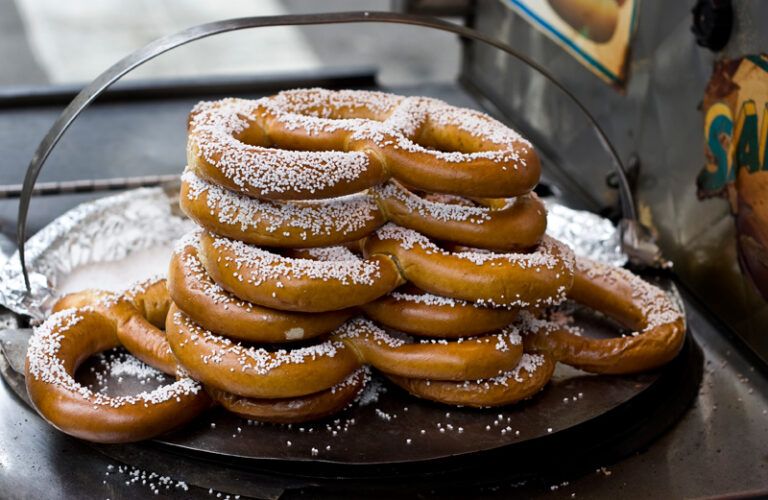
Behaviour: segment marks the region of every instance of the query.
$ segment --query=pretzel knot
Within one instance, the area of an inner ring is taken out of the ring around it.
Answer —
[[[172,383],[151,391],[129,396],[114,397],[93,391],[77,382],[74,377],[78,365],[91,355],[120,345],[117,327],[121,325],[123,338],[140,329],[130,330],[131,318],[143,317],[137,308],[131,313],[128,306],[110,316],[89,307],[62,310],[49,317],[34,333],[30,340],[25,370],[27,390],[33,404],[42,416],[53,425],[70,435],[96,442],[115,443],[143,440],[177,427],[191,420],[210,405],[210,400],[199,383],[188,377],[182,377]]]
[[[657,368],[672,360],[680,350],[685,338],[685,318],[682,311],[665,292],[628,271],[584,258],[579,258],[573,286],[569,293],[569,298],[606,315],[633,331],[620,337],[604,338],[592,338],[580,335],[578,329],[553,321],[537,320],[528,315],[527,328],[531,333],[525,337],[526,349],[549,353],[558,361],[595,373],[622,374],[641,372]]]
[[[510,197],[530,192],[540,179],[540,164],[532,145],[515,132],[483,113],[451,106],[439,100],[421,97],[403,97],[379,92],[313,89],[299,89],[256,100],[228,99],[197,104],[190,115],[187,154],[189,165],[211,182],[254,197],[270,199],[315,199],[341,196],[361,191],[393,177],[416,189],[474,197]]]
[[[371,234],[388,220],[437,240],[448,240],[467,246],[501,250],[525,249],[536,246],[541,240],[546,229],[546,209],[534,192],[508,199],[485,199],[471,200],[450,195],[419,195],[394,180],[368,191],[330,199],[307,201],[302,200],[286,201],[260,200],[227,190],[198,176],[193,169],[187,168],[182,176],[180,203],[182,210],[200,226],[215,234],[247,243],[270,247],[295,248],[308,248],[328,246],[354,241]]]

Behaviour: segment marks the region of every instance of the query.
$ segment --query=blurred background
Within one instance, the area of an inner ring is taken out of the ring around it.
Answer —
[[[42,85],[52,83],[86,83],[124,56],[154,39],[200,23],[235,17],[357,10],[390,10],[391,0],[230,0],[223,2],[208,0],[107,0],[0,0],[0,61],[4,61],[4,71],[0,72],[0,86]],[[321,68],[341,68],[368,65],[379,67],[381,83],[392,85],[449,81],[455,77],[459,64],[459,41],[449,35],[411,27],[376,25],[349,25],[338,27],[279,27],[229,34],[199,41],[161,57],[129,75],[128,79],[166,78],[207,75],[268,74],[301,72]]]

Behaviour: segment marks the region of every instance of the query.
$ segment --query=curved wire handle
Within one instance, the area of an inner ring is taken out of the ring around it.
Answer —
[[[163,53],[190,42],[218,34],[252,28],[276,26],[363,23],[387,23],[413,25],[453,33],[463,38],[474,40],[496,48],[523,62],[542,75],[565,94],[582,112],[612,158],[619,183],[620,202],[623,216],[630,228],[637,225],[637,218],[630,188],[622,161],[603,130],[585,106],[549,72],[532,60],[506,44],[472,29],[430,17],[384,12],[359,11],[333,13],[250,17],[225,20],[195,26],[156,40],[130,54],[106,70],[81,91],[62,112],[38,146],[31,160],[26,173],[20,200],[17,224],[17,240],[22,271],[26,287],[30,292],[30,284],[25,260],[24,243],[26,239],[26,224],[33,187],[46,160],[64,133],[79,115],[86,108],[110,86],[130,71]]]

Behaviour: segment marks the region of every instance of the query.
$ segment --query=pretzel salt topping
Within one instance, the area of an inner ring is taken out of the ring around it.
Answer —
[[[340,325],[354,313],[349,310],[342,310],[319,313],[306,313],[285,311],[264,307],[241,300],[226,291],[212,280],[204,268],[198,256],[199,236],[195,233],[191,233],[179,241],[171,258],[168,277],[168,291],[175,304],[198,324],[211,331],[234,339],[252,342],[272,343],[289,342],[313,338],[331,331]]]
[[[324,250],[314,250],[321,259],[295,258],[285,256],[257,247],[204,232],[200,234],[201,261],[211,278],[229,292],[243,300],[275,309],[306,312],[322,312],[344,309],[369,302],[391,291],[403,282],[394,262],[388,256],[375,256],[363,259],[344,247],[330,247]]]
[[[501,329],[512,323],[517,315],[517,308],[490,308],[470,302],[431,294],[408,284],[381,298],[361,306],[367,316],[382,325],[416,336],[447,338],[467,337]]]
[[[358,369],[341,382],[328,389],[304,396],[289,398],[265,399],[245,398],[210,387],[206,388],[213,398],[227,410],[243,418],[274,423],[295,423],[321,419],[339,412],[353,404],[359,397],[370,380],[370,370],[365,366]]]
[[[515,132],[483,113],[451,106],[439,100],[420,97],[401,97],[379,92],[313,89],[299,89],[256,100],[230,99],[200,103],[193,110],[189,121],[188,163],[213,182],[255,197],[281,199],[324,198],[354,193],[382,182],[391,175],[416,188],[467,196],[496,197],[516,196],[530,191],[538,181],[540,173],[539,161],[531,145]]]
[[[360,366],[356,355],[340,341],[331,339],[300,347],[272,349],[241,344],[206,330],[195,323],[184,313],[172,305],[166,324],[166,334],[173,352],[192,377],[212,387],[241,396],[253,398],[285,398],[306,395],[327,389],[340,382]]]
[[[392,381],[415,396],[447,404],[475,407],[493,407],[511,404],[531,397],[542,390],[551,379],[555,366],[553,358],[547,353],[531,354],[525,353],[515,368],[498,376],[486,379],[458,382],[427,380],[394,376],[388,376]]]
[[[74,377],[78,365],[91,355],[119,346],[113,321],[90,307],[78,309],[67,309],[53,314],[35,330],[29,342],[25,370],[27,389],[32,402],[42,416],[54,426],[71,435],[92,441],[111,443],[136,441],[148,438],[182,425],[208,407],[209,401],[200,384],[191,378],[184,377],[168,385],[134,395],[113,397],[93,391],[77,382]]]
[[[516,328],[509,328],[497,333],[467,338],[449,339],[415,339],[400,335],[396,336],[384,330],[368,320],[357,318],[347,322],[336,331],[338,338],[353,349],[361,362],[369,364],[385,373],[414,378],[445,380],[463,380],[484,378],[497,375],[514,367],[518,362],[522,354],[522,340]]]
[[[487,199],[475,201],[450,195],[431,195],[420,196],[396,181],[390,181],[384,185],[373,189],[387,219],[401,226],[415,230],[430,238],[458,243],[466,246],[500,250],[526,249],[536,246],[546,231],[546,208],[534,192],[507,199]]]
[[[450,251],[441,248],[420,233],[389,223],[378,230],[364,243],[364,254],[368,257],[386,255],[395,259],[404,278],[422,289],[431,293],[493,306],[537,307],[557,304],[563,301],[573,282],[574,264],[573,252],[564,244],[548,236],[543,237],[540,245],[530,252],[499,253],[478,250]]]
[[[369,234],[385,222],[374,198],[365,192],[337,198],[315,201],[291,201],[285,202],[257,200],[228,190],[200,178],[188,168],[182,176],[180,206],[188,216],[202,227],[219,235],[258,245],[302,248],[333,245],[358,239]]]
[[[527,330],[533,332],[525,337],[526,349],[549,352],[559,361],[590,372],[618,374],[642,372],[662,366],[673,359],[682,347],[685,337],[685,317],[683,311],[664,291],[626,270],[580,257],[577,261],[577,270],[573,286],[569,292],[569,297],[577,302],[607,315],[633,331],[625,335],[611,338],[592,338],[580,335],[579,330],[563,322],[537,319],[528,314],[521,315],[528,323]]]

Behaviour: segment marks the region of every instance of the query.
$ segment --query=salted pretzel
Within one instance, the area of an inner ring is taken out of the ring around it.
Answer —
[[[366,385],[370,378],[369,371],[366,367],[362,367],[338,384],[326,390],[304,396],[280,399],[258,399],[241,397],[210,387],[206,388],[214,400],[227,410],[243,418],[270,423],[295,423],[316,420],[338,413],[353,403]]]
[[[204,328],[233,339],[265,343],[276,343],[308,339],[330,332],[339,326],[352,315],[353,311],[347,309],[318,313],[307,313],[284,311],[264,307],[237,299],[214,282],[206,272],[198,256],[198,237],[194,233],[179,242],[171,258],[168,276],[168,290],[175,304],[198,324]]]
[[[206,330],[193,322],[188,316],[172,305],[166,323],[166,336],[173,352],[192,377],[208,386],[240,396],[252,398],[289,398],[311,394],[327,389],[341,382],[360,366],[356,354],[339,340],[331,339],[302,347],[273,349],[244,345]]]
[[[334,247],[313,250],[320,258],[314,259],[288,257],[237,241],[202,232],[200,236],[199,256],[206,270],[213,280],[223,288],[242,300],[280,310],[306,312],[323,312],[344,309],[369,302],[391,291],[403,282],[395,264],[388,256],[382,255],[362,259],[344,247]]]
[[[539,180],[540,164],[531,144],[515,132],[483,113],[451,106],[439,100],[421,97],[402,97],[379,92],[313,89],[298,89],[257,100],[229,99],[198,104],[191,113],[188,126],[187,163],[211,182],[255,197],[269,199],[313,199],[334,197],[357,192],[378,184],[392,176],[417,189],[477,197],[510,197],[530,192]]]
[[[450,251],[440,247],[420,233],[389,223],[365,240],[364,255],[369,258],[377,256],[388,256],[394,259],[404,278],[420,288],[431,293],[493,306],[536,307],[551,305],[561,302],[573,282],[573,253],[567,246],[546,235],[536,250],[526,253],[497,253],[474,250]]]
[[[200,178],[188,168],[182,176],[180,203],[182,209],[191,219],[204,228],[219,235],[257,245],[296,248],[329,246],[359,239],[371,233],[386,221],[374,198],[365,192],[333,199],[313,201],[272,201],[255,199],[228,190]]]
[[[143,362],[169,375],[175,375],[178,371],[178,364],[165,339],[163,330],[170,301],[164,279],[150,279],[136,284],[124,293],[120,294],[99,290],[87,290],[66,295],[57,301],[52,310],[56,312],[71,308],[91,307],[113,322],[117,338],[121,346]]]
[[[517,316],[517,309],[501,308],[489,308],[466,301],[439,296],[427,293],[410,284],[406,284],[389,294],[372,302],[360,306],[366,316],[383,325],[415,336],[445,338],[469,337],[501,329],[513,322]]]
[[[538,244],[546,229],[546,209],[534,192],[511,199],[484,199],[475,201],[450,195],[433,195],[419,196],[393,180],[371,191],[332,199],[315,201],[273,201],[250,198],[204,180],[188,168],[182,176],[180,206],[189,217],[208,231],[233,239],[263,246],[290,248],[304,248],[328,246],[353,241],[368,235],[384,224],[386,218],[402,226],[416,230],[431,238],[482,248],[505,249],[529,248]]]
[[[548,352],[558,361],[590,372],[610,374],[626,374],[650,370],[666,364],[676,356],[683,344],[685,336],[685,319],[682,311],[665,292],[626,270],[580,257],[577,261],[577,269],[573,286],[569,292],[569,298],[612,318],[633,331],[620,337],[598,339],[580,335],[577,329],[555,321],[528,319],[527,330],[532,332],[525,336],[526,349]]]
[[[446,404],[483,408],[507,405],[529,398],[542,390],[551,378],[556,364],[551,356],[545,353],[539,354],[529,354],[525,353],[514,369],[492,378],[459,382],[428,380],[395,376],[387,376],[390,380],[413,395],[422,398]]]
[[[476,201],[448,195],[432,195],[420,196],[412,192],[397,181],[389,181],[385,185],[375,188],[374,192],[387,219],[400,226],[415,230],[429,238],[454,242],[472,247],[502,250],[526,249],[537,246],[546,230],[546,208],[534,192],[509,199],[485,199]]]
[[[78,309],[66,309],[54,314],[35,330],[28,347],[25,370],[27,390],[32,403],[41,415],[55,427],[68,434],[91,441],[107,443],[117,443],[138,441],[156,436],[186,423],[208,407],[211,402],[199,383],[189,378],[183,378],[154,390],[129,396],[112,397],[93,391],[77,382],[74,375],[80,363],[94,354],[120,345],[113,320],[91,308],[85,307]]]
[[[338,338],[356,352],[361,363],[366,363],[388,374],[414,378],[445,380],[455,380],[478,379],[497,375],[514,367],[522,356],[522,341],[516,329],[510,329],[494,334],[453,341],[429,339],[416,340],[392,335],[368,320],[358,318],[348,322],[337,330]]]

